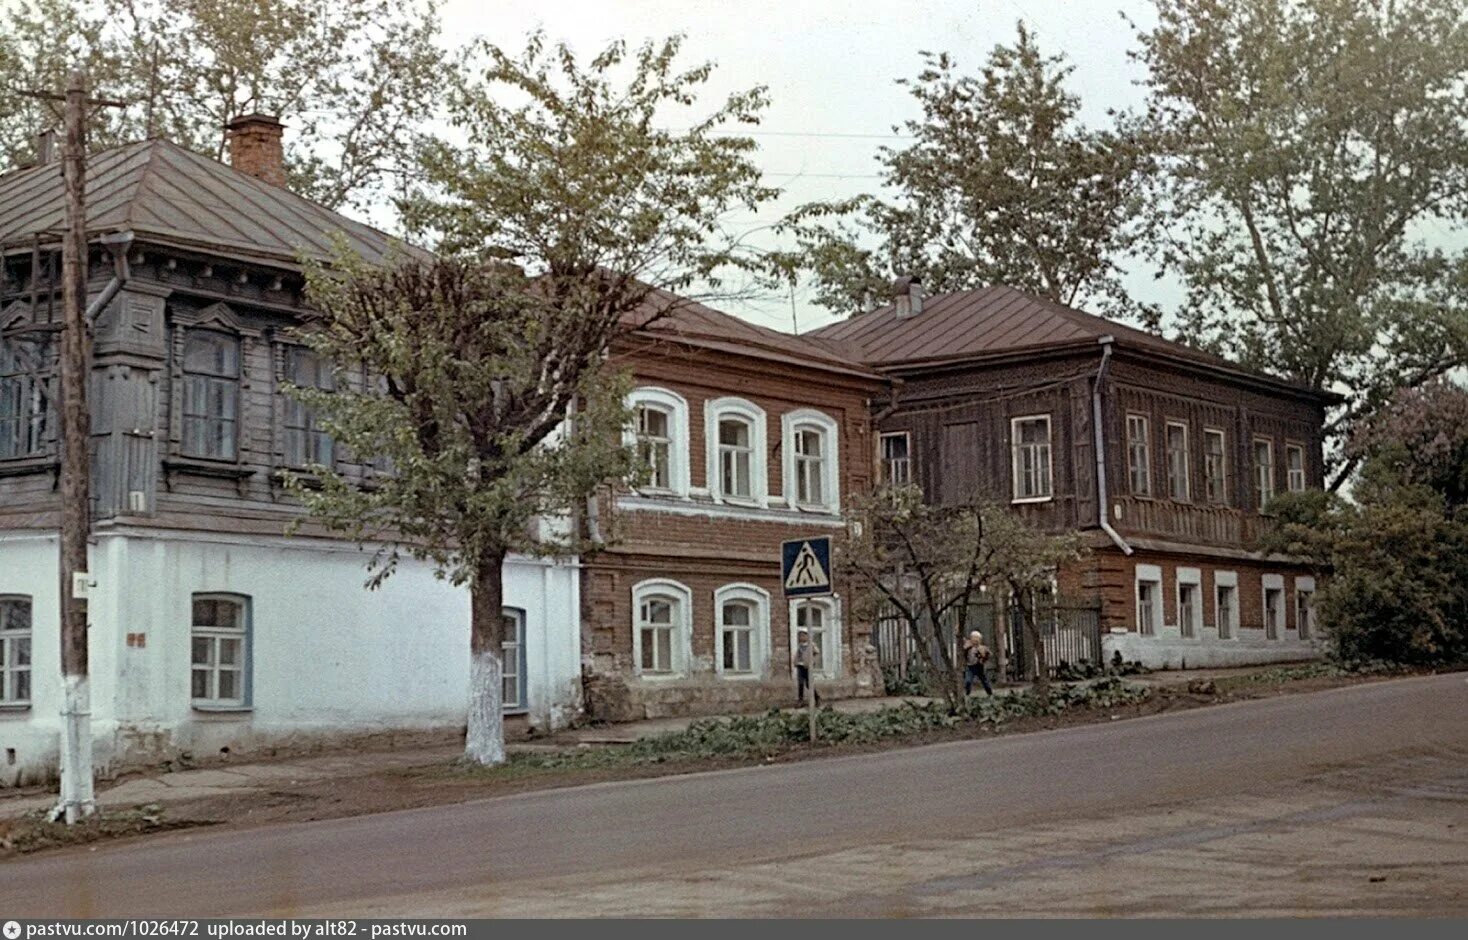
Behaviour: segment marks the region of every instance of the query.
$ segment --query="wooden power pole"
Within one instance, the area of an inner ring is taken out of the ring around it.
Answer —
[[[62,244],[62,295],[63,325],[60,355],[61,454],[60,469],[61,510],[60,557],[61,664],[64,685],[61,798],[57,813],[70,823],[95,812],[89,682],[87,597],[91,581],[88,568],[88,549],[91,527],[90,474],[90,413],[86,397],[90,371],[91,331],[86,315],[88,260],[85,202],[87,81],[84,71],[72,71],[65,94],[63,160],[66,223]]]

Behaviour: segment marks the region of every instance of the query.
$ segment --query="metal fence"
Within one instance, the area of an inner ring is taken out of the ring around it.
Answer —
[[[1043,600],[1036,612],[1049,672],[1052,676],[1068,667],[1101,663],[1100,602],[1056,598]],[[979,630],[996,657],[991,668],[1003,670],[1001,677],[1015,682],[1034,679],[1038,666],[1018,606],[1005,604],[997,618],[995,601],[982,601],[971,606],[963,631]],[[889,604],[874,623],[873,642],[880,665],[905,680],[927,666],[908,624]],[[943,617],[943,629],[938,634],[950,643],[950,653],[957,662],[961,640],[958,611],[953,610]]]

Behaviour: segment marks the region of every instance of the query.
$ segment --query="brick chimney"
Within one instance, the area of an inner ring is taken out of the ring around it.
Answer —
[[[920,280],[917,276],[903,276],[896,279],[892,286],[892,296],[896,319],[906,319],[922,314],[924,296]]]
[[[226,136],[229,146],[230,164],[234,169],[275,186],[284,186],[286,182],[282,138],[284,127],[276,117],[255,113],[235,118],[226,125]]]

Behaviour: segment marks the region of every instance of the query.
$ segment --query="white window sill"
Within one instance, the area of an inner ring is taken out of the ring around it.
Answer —
[[[679,672],[659,673],[652,673],[638,672],[636,677],[641,680],[653,683],[661,683],[679,680],[687,678],[687,674]]]
[[[1054,499],[1053,495],[1046,496],[1026,497],[1016,497],[1012,498],[1011,503],[1016,505],[1021,504],[1036,504],[1050,502]]]
[[[729,672],[719,671],[717,675],[719,679],[736,682],[755,682],[764,680],[766,677],[759,673],[753,672],[746,673],[742,672]]]
[[[199,702],[194,702],[190,704],[193,711],[205,714],[233,715],[253,712],[253,706],[249,705],[214,704]]]
[[[25,716],[30,714],[32,707],[29,702],[22,703],[18,702],[8,702],[6,703],[0,703],[0,717],[12,715],[21,716]]]

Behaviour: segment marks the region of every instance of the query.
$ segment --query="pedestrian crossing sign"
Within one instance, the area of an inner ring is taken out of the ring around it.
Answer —
[[[831,570],[831,540],[829,535],[784,541],[782,547],[782,579],[785,597],[828,595],[832,593]]]

